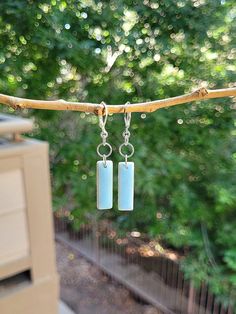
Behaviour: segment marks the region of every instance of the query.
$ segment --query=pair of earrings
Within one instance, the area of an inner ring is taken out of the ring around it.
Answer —
[[[97,208],[101,210],[106,209],[111,209],[113,205],[113,162],[106,159],[112,154],[112,147],[107,141],[108,133],[105,127],[106,125],[108,114],[107,104],[103,103],[105,111],[105,116],[99,116],[99,126],[102,130],[101,133],[102,143],[99,144],[97,148],[97,153],[103,159],[97,162]],[[126,113],[125,111],[124,115],[125,129],[123,133],[124,142],[119,146],[119,154],[126,160],[123,162],[119,162],[118,167],[118,209],[122,211],[133,211],[134,187],[134,162],[128,162],[128,158],[130,158],[134,153],[134,149],[133,145],[129,141],[130,133],[129,129],[131,120],[131,113]],[[107,154],[103,153],[100,151],[102,147],[106,147],[108,150]],[[128,154],[123,151],[129,149],[130,153]]]

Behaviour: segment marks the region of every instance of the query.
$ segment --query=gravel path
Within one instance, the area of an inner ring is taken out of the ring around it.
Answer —
[[[137,301],[128,290],[104,274],[102,271],[62,243],[56,242],[57,256],[57,265],[61,280],[61,299],[77,314],[155,314],[159,314],[159,311],[152,306],[143,304]]]

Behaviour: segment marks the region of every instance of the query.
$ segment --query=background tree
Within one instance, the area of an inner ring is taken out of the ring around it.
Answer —
[[[114,1],[71,1],[53,0],[49,1],[16,0],[14,1],[0,1],[0,92],[31,98],[49,99],[60,98],[71,100],[114,103],[146,101],[178,95],[200,86],[215,88],[232,87],[235,80],[236,58],[235,40],[236,28],[235,18],[236,12],[233,0],[139,1],[118,0]],[[134,159],[136,167],[135,211],[128,214],[119,213],[115,210],[105,213],[122,229],[136,228],[154,237],[158,236],[168,245],[189,252],[183,265],[187,275],[195,278],[196,283],[207,279],[210,283],[212,290],[227,302],[227,296],[236,285],[236,223],[235,219],[236,187],[235,103],[228,98],[184,105],[162,110],[152,114],[133,114],[131,141],[136,149]],[[51,150],[50,154],[53,179],[54,209],[65,208],[71,210],[77,229],[83,220],[85,212],[95,210],[95,179],[96,145],[100,142],[96,116],[81,113],[24,110],[23,115],[35,117],[36,129],[32,135],[50,142]],[[122,141],[123,116],[109,116],[110,141],[118,146]],[[120,159],[116,148],[112,157],[115,161]]]

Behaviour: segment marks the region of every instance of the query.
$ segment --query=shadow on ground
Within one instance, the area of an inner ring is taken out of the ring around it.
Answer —
[[[143,303],[142,301],[132,295],[128,290],[106,275],[100,270],[85,259],[69,248],[65,245],[60,243],[56,243],[57,253],[57,263],[58,269],[61,279],[61,299],[68,304],[71,309],[80,314],[121,314],[159,314],[158,310],[151,306]]]

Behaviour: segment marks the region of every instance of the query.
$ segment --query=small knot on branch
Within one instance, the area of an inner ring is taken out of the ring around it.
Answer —
[[[104,106],[101,104],[100,104],[96,106],[94,110],[94,114],[97,115],[104,115]]]
[[[192,93],[192,95],[197,97],[202,98],[206,96],[207,94],[208,96],[208,92],[206,88],[202,87],[203,88],[200,88]]]
[[[23,108],[19,105],[17,104],[16,104],[11,104],[10,106],[15,110]]]
[[[17,102],[16,99],[12,98],[9,98],[9,106],[13,108],[14,110],[21,109],[21,107],[20,103]]]

